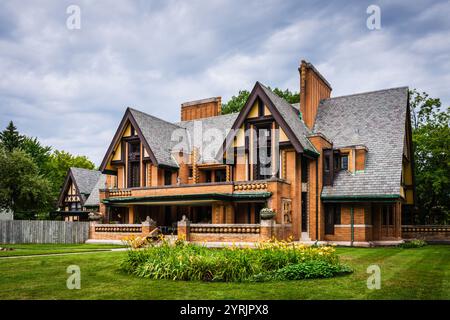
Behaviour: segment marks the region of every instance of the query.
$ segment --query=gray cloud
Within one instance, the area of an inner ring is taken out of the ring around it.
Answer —
[[[0,7],[0,126],[4,127],[11,118],[22,132],[39,138],[43,142],[76,154],[85,154],[99,164],[126,107],[131,106],[171,121],[178,121],[180,102],[219,95],[226,100],[242,88],[250,89],[257,80],[269,85],[298,90],[298,64],[301,57],[310,60],[332,83],[334,96],[406,85],[426,91],[450,105],[450,61],[450,5],[448,1],[378,2],[381,8],[382,30],[371,31],[366,28],[366,8],[373,1],[334,2],[260,1],[120,1],[2,1]],[[67,30],[66,25],[66,9],[69,4],[78,4],[81,8],[81,30]]]

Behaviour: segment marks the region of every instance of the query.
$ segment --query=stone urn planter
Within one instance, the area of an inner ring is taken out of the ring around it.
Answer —
[[[275,211],[269,208],[262,208],[260,212],[260,216],[261,220],[268,220],[273,219],[276,215]]]

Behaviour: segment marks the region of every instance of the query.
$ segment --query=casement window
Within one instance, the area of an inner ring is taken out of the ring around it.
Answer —
[[[215,182],[225,182],[226,180],[226,170],[222,169],[218,170],[215,170]]]
[[[329,149],[324,149],[323,152],[323,182],[325,186],[333,185],[334,175],[334,171],[332,167],[333,165],[333,150]]]
[[[171,185],[172,183],[172,171],[170,170],[164,170],[164,185]]]
[[[341,169],[344,170],[348,170],[348,154],[346,154],[341,156]]]
[[[382,225],[386,226],[389,225],[393,225],[394,223],[393,213],[392,206],[383,206],[382,209]]]
[[[341,208],[339,204],[326,204],[325,207],[325,234],[328,234],[333,235],[334,233],[335,225],[337,225],[341,224]]]
[[[305,183],[308,182],[308,159],[306,157],[302,156],[301,161],[301,181]]]
[[[128,149],[128,187],[131,188],[140,186],[140,155],[141,157],[140,151],[141,147],[139,141],[129,142]]]
[[[259,117],[263,117],[264,115],[264,104],[262,100],[258,99],[258,115]]]

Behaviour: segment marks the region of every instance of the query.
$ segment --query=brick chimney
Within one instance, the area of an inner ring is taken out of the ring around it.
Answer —
[[[331,86],[328,82],[311,63],[302,60],[299,68],[298,68],[300,75],[300,109],[302,116],[302,118],[307,126],[311,129],[314,125],[320,100],[329,98],[332,90]]]
[[[186,102],[181,104],[181,121],[186,121],[217,116],[221,114],[221,97],[213,97],[209,98],[195,101]]]

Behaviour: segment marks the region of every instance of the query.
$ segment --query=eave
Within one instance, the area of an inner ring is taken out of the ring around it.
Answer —
[[[322,202],[326,203],[327,202],[394,202],[400,199],[402,197],[398,194],[391,194],[379,195],[373,194],[375,195],[353,195],[331,196],[321,196],[321,198]]]
[[[105,204],[116,204],[134,202],[132,203],[147,202],[175,201],[205,200],[218,201],[231,201],[260,200],[264,200],[270,197],[273,194],[270,192],[248,192],[244,193],[215,193],[193,194],[172,195],[160,196],[127,197],[108,198],[101,201]]]

